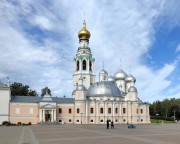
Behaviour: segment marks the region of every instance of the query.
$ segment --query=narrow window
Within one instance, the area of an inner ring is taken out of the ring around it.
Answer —
[[[20,108],[16,108],[16,114],[20,114]]]
[[[103,122],[102,118],[100,121],[101,122]]]
[[[108,108],[108,113],[111,114],[111,108]]]
[[[59,113],[62,113],[62,109],[60,107],[59,109]]]
[[[143,119],[141,119],[141,122],[143,122]]]
[[[59,121],[60,122],[62,122],[61,118]]]
[[[100,108],[100,113],[103,114],[103,108]]]
[[[143,109],[141,109],[141,114],[143,114]]]
[[[79,122],[79,120],[76,121]]]
[[[122,120],[125,122],[126,122],[126,119]]]
[[[116,122],[118,122],[118,119],[116,119]]]
[[[69,110],[69,114],[71,114],[72,110],[70,108]]]
[[[91,107],[90,112],[93,113],[93,108],[92,109]]]
[[[78,107],[77,109],[77,114],[79,114],[79,110],[80,111]]]
[[[118,114],[118,108],[115,108],[115,113]]]
[[[71,119],[69,119],[69,122],[71,122]]]
[[[83,60],[83,70],[86,70],[86,62],[87,61]]]
[[[126,108],[123,108],[123,114],[127,113],[126,112]]]
[[[79,68],[79,61],[77,61],[76,69],[78,72]]]
[[[90,60],[89,65],[89,70],[92,71],[92,62]]]
[[[29,114],[33,114],[33,108],[29,108]]]
[[[92,122],[93,122],[92,118],[91,121]]]

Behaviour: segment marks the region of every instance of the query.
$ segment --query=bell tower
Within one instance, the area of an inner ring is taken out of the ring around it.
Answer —
[[[74,59],[74,67],[73,80],[74,90],[75,90],[77,85],[83,84],[87,90],[90,86],[90,85],[94,83],[95,82],[94,65],[95,60],[92,56],[90,47],[89,46],[89,40],[91,35],[89,31],[86,28],[86,24],[85,20],[84,20],[82,28],[78,34],[80,47],[79,45],[76,55]]]

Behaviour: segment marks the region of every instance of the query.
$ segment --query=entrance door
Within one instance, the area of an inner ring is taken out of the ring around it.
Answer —
[[[46,122],[50,122],[51,120],[51,115],[49,111],[46,111],[45,116],[45,120]]]
[[[46,114],[45,117],[46,122],[50,122],[51,120],[51,114]]]

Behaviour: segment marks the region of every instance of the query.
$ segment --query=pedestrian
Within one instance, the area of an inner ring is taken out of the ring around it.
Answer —
[[[109,120],[106,121],[107,125],[107,129],[109,129]]]
[[[114,124],[112,120],[111,123],[111,129],[114,128]]]

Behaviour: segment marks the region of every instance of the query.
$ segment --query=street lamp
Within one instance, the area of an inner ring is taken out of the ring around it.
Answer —
[[[158,118],[159,114],[156,114],[157,122],[158,125]]]
[[[80,113],[81,115],[81,125],[82,123],[82,114],[84,113]]]

